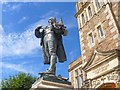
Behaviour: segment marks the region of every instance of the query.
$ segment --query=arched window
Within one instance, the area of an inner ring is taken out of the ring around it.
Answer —
[[[76,77],[75,75],[76,81],[76,86],[77,90],[80,90],[81,86],[82,88],[83,83],[82,74],[80,69],[76,69],[78,70],[75,70],[75,73]]]
[[[92,10],[90,6],[88,8],[88,12],[89,18],[92,17],[93,13],[92,15]]]
[[[101,7],[101,5],[99,1],[97,0],[95,0],[95,3],[98,11]]]
[[[93,33],[90,33],[89,36],[90,44],[93,45],[94,43],[94,38]]]
[[[102,28],[100,24],[97,28],[98,32],[99,38],[103,38],[104,37],[104,33]]]
[[[82,19],[82,26],[85,22],[85,18],[84,13],[81,15]]]
[[[98,12],[99,9],[100,10],[105,3],[104,0],[95,0],[95,6]]]

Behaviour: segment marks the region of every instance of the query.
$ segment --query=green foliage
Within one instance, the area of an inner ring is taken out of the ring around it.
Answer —
[[[35,82],[36,78],[29,74],[22,73],[18,73],[20,74],[14,76],[10,76],[8,79],[2,80],[1,85],[1,90],[29,90],[34,82]]]
[[[120,82],[118,82],[116,86],[117,90],[120,90]]]

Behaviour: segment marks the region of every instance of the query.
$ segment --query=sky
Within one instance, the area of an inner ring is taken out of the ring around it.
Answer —
[[[81,55],[79,35],[78,32],[77,20],[74,16],[76,12],[75,2],[4,2],[6,3],[2,3],[2,23],[0,23],[0,44],[1,50],[0,48],[1,61],[0,66],[2,70],[1,75],[2,73],[2,79],[8,78],[8,77],[16,74],[20,72],[29,73],[31,73],[33,76],[38,77],[38,73],[41,72],[45,71],[49,66],[50,65],[45,65],[43,64],[43,60],[41,48],[40,44],[40,39],[36,38],[34,34],[34,31],[37,26],[41,25],[46,26],[44,25],[48,25],[48,18],[51,17],[56,17],[57,21],[62,17],[64,23],[69,33],[68,36],[64,36],[63,38],[63,42],[67,57],[67,61],[63,63],[61,63],[57,62],[57,68],[56,75],[61,75],[64,77],[69,78],[68,67],[69,64],[76,59]]]

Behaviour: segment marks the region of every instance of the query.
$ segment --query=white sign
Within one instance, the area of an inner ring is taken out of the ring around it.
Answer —
[[[110,60],[103,63],[97,66],[96,66],[92,69],[87,72],[87,79],[91,79],[96,78],[107,73],[108,72],[118,66],[119,62],[118,64],[118,58],[116,58],[114,59],[110,61]]]

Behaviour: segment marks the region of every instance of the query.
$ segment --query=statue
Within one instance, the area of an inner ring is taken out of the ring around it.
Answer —
[[[48,74],[50,74],[55,75],[56,71],[56,65],[57,59],[58,57],[58,61],[62,63],[65,61],[66,61],[66,55],[62,41],[62,35],[65,36],[67,36],[68,31],[67,31],[65,26],[64,25],[62,21],[62,17],[59,22],[56,22],[56,18],[52,17],[48,20],[49,25],[44,27],[42,26],[37,27],[35,30],[35,35],[37,38],[41,38],[41,42],[40,44],[42,47],[43,54],[44,60],[44,64],[50,64],[49,69],[48,69],[43,73]]]

